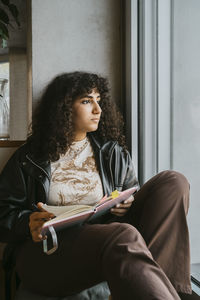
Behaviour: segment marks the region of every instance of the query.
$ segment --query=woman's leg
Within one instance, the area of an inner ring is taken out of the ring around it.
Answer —
[[[128,222],[137,228],[143,237],[148,247],[154,258],[164,271],[178,292],[187,293],[191,293],[190,278],[190,260],[189,237],[186,216],[189,205],[189,184],[186,178],[180,173],[173,171],[164,171],[155,176],[145,184],[143,185],[141,189],[135,196],[135,201],[127,215]]]
[[[163,300],[173,300],[180,299],[170,282],[164,273],[154,260],[143,239],[139,232],[130,224],[112,223],[110,224],[100,224],[86,225],[80,228],[76,228],[61,232],[58,235],[59,243],[57,251],[49,256],[43,253],[42,244],[28,241],[23,245],[19,251],[17,259],[17,271],[25,287],[31,291],[46,295],[55,296],[64,296],[78,292],[98,283],[102,281],[107,280],[112,296],[114,300],[120,300],[124,299],[129,300],[135,299],[148,300],[152,299]]]

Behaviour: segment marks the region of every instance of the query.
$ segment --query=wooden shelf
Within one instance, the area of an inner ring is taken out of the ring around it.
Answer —
[[[0,148],[3,147],[18,147],[25,143],[25,141],[20,141],[14,140],[16,141],[6,140],[0,140]]]

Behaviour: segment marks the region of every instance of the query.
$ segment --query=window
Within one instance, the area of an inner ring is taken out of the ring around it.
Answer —
[[[9,63],[7,62],[0,62],[0,139],[5,139],[9,138],[9,121],[10,113],[9,94]]]
[[[191,257],[192,269],[196,274],[200,274],[200,237],[199,233],[200,221],[199,217],[200,205],[199,197],[200,143],[199,134],[200,124],[199,120],[200,114],[200,87],[199,83],[200,73],[200,37],[198,31],[200,24],[200,0],[194,0],[190,3],[186,0],[165,1],[143,0],[139,1],[133,0],[126,1],[128,7],[127,16],[127,31],[135,32],[135,37],[130,35],[126,45],[130,50],[130,54],[127,58],[126,67],[128,71],[132,67],[130,74],[133,74],[129,87],[135,94],[134,99],[127,98],[128,107],[136,102],[135,108],[137,112],[138,140],[132,133],[132,144],[138,143],[138,176],[142,184],[155,174],[165,169],[174,169],[184,174],[190,182],[190,206],[188,220],[191,244]],[[135,119],[132,108],[131,117],[127,118],[130,128]],[[138,86],[133,82],[137,74]],[[132,60],[137,56],[137,63],[132,64]],[[193,285],[194,290],[200,295],[200,289],[196,290]],[[198,279],[200,287],[200,275]],[[138,22],[134,23],[137,17]]]
[[[30,68],[30,62],[28,65],[28,49],[31,42],[27,43],[27,35],[28,27],[27,23],[30,22],[28,15],[27,1],[18,1],[17,7],[19,11],[20,29],[15,26],[13,18],[11,22],[13,26],[9,26],[9,38],[7,48],[0,48],[0,87],[2,95],[0,105],[0,134],[1,146],[8,145],[15,141],[22,141],[26,139],[27,135],[28,127],[31,117],[31,90],[28,91],[30,84],[28,86],[28,68]]]

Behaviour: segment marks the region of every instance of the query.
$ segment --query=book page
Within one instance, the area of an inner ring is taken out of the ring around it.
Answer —
[[[64,214],[65,217],[77,214],[91,209],[92,207],[93,206],[85,205],[77,205],[59,206],[55,206],[43,204],[42,207],[45,210],[49,212],[54,214],[56,217]]]
[[[72,217],[78,216],[82,214],[84,214],[84,212],[91,212],[91,210],[92,206],[86,206],[85,204],[85,209],[83,207],[79,209],[81,210],[75,209],[76,210],[72,209],[70,210],[58,215],[58,216],[44,223],[44,225],[45,227],[56,223],[57,222],[61,220],[65,220],[69,218],[71,217],[69,216],[74,216]],[[83,206],[84,206],[83,204],[82,207]]]

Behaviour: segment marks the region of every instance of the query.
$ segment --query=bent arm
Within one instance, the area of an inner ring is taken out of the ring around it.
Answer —
[[[8,162],[0,175],[0,242],[13,242],[26,239],[30,237],[29,222],[29,217],[32,212],[28,207],[27,203],[28,203],[26,190],[27,190],[25,179],[20,163],[18,159],[18,155],[15,151],[15,153]]]
[[[135,173],[134,166],[130,155],[129,152],[121,152],[121,156],[123,163],[122,162],[123,168],[121,168],[121,171],[118,176],[121,178],[123,178],[122,183],[122,190],[124,190],[128,189],[132,187],[138,187],[139,189],[139,183]],[[122,203],[119,204],[115,207],[111,209],[111,213],[117,216],[121,217],[125,215],[131,206],[134,200],[134,198],[135,197],[131,196]]]
[[[129,188],[138,186],[139,188],[139,183],[137,178],[136,175],[132,159],[128,151],[126,154],[126,166],[127,164],[126,174],[124,179],[123,186],[122,190],[128,189]]]

